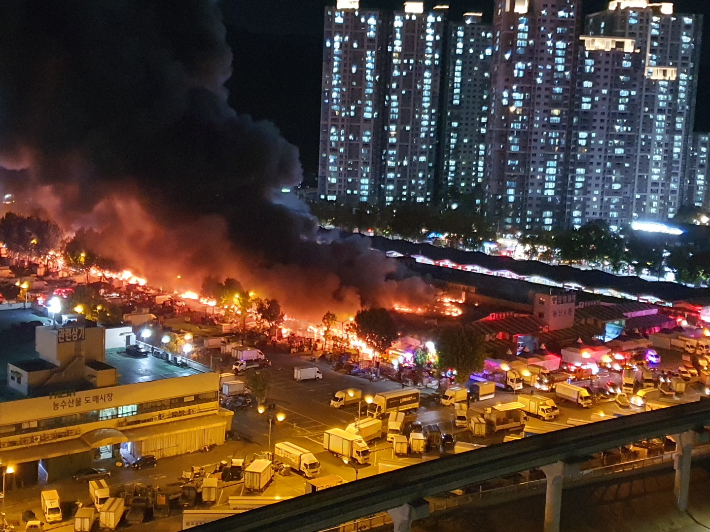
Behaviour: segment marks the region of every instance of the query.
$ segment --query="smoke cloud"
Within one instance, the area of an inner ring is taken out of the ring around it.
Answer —
[[[279,298],[287,312],[319,319],[325,311],[353,312],[361,306],[389,305],[395,300],[411,302],[431,298],[431,289],[417,278],[407,278],[403,267],[371,250],[363,237],[317,242],[317,224],[305,206],[283,196],[280,191],[300,184],[302,176],[297,149],[282,138],[274,125],[239,115],[229,107],[224,83],[231,75],[232,55],[216,3],[208,0],[104,0],[55,2],[7,0],[0,7],[0,165],[29,181],[30,202],[67,228],[92,227],[101,233],[95,250],[126,264],[165,289],[197,288],[206,275],[231,276],[264,295]]]

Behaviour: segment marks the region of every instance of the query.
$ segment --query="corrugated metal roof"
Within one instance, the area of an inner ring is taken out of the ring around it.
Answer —
[[[618,305],[592,305],[575,309],[575,320],[580,321],[585,320],[590,318],[602,321],[607,321],[624,320],[625,317]]]
[[[542,320],[529,316],[527,317],[520,317],[506,318],[494,320],[480,320],[469,325],[483,334],[496,334],[500,332],[505,332],[512,335],[529,334],[538,332],[545,326]]]

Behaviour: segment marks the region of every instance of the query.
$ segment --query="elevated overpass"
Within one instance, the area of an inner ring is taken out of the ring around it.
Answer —
[[[534,468],[542,468],[547,477],[547,496],[545,518],[545,532],[558,532],[559,528],[563,479],[567,469],[594,453],[618,447],[647,438],[673,436],[677,445],[675,494],[679,508],[684,511],[687,506],[692,446],[707,435],[705,427],[710,425],[710,398],[697,402],[570,428],[451,456],[386,473],[268,506],[195,528],[198,532],[313,532],[382,511],[389,511],[395,523],[395,531],[404,532],[409,530],[413,519],[424,517],[427,506],[423,498],[502,476]]]

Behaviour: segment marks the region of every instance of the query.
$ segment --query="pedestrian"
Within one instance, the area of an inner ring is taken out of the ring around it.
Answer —
[[[406,388],[405,387],[405,384],[403,380],[401,384],[402,385],[402,389]]]

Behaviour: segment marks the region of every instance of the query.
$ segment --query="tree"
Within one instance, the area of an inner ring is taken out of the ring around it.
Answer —
[[[332,328],[337,322],[337,318],[335,314],[329,311],[327,311],[322,318],[322,322],[324,326],[325,332],[325,336],[329,335]]]
[[[102,310],[106,313],[109,311],[106,300],[93,288],[87,285],[78,285],[66,301],[65,305],[63,305],[63,310],[69,313],[73,312],[85,315],[87,319],[94,321],[99,321],[99,315]]]
[[[483,367],[487,353],[484,337],[470,328],[459,326],[443,329],[440,334],[437,345],[437,349],[439,357],[439,367],[443,370],[447,368],[455,369],[457,373],[455,380],[459,383],[467,383],[470,374],[480,371]]]
[[[269,370],[265,369],[250,369],[245,372],[245,382],[257,399],[258,402],[263,402],[266,398],[271,378],[271,374]]]
[[[384,308],[375,308],[377,309],[360,310],[355,317],[355,321],[357,328],[357,334],[362,338],[374,349],[383,354],[391,344],[398,336],[396,326],[389,312]]]
[[[62,231],[55,222],[34,217],[27,217],[9,212],[0,220],[0,238],[7,246],[13,252],[27,256],[44,256],[50,251],[59,249],[62,237]]]
[[[268,324],[269,329],[284,322],[284,316],[279,303],[276,299],[256,299],[255,302],[256,312],[260,320],[264,321]]]

